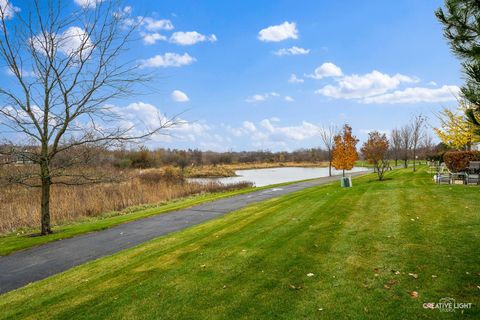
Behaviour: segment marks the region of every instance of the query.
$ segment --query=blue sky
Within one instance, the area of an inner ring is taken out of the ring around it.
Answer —
[[[171,131],[171,137],[154,137],[151,146],[221,150],[289,150],[319,146],[318,128],[323,125],[349,123],[360,140],[364,140],[369,130],[387,131],[404,124],[415,114],[428,115],[431,126],[437,123],[434,113],[444,107],[455,107],[455,94],[462,82],[459,62],[451,53],[442,35],[441,27],[434,15],[434,10],[443,4],[440,0],[364,1],[177,1],[125,1],[124,13],[134,19],[141,15],[145,20],[138,34],[138,41],[129,53],[145,70],[154,74],[154,91],[114,103],[138,117],[147,117],[155,109],[170,116],[183,112],[181,117],[190,123]],[[75,6],[88,0],[71,0]]]

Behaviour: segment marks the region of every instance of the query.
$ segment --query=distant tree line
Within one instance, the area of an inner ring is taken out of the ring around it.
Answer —
[[[329,158],[328,151],[319,148],[301,149],[290,152],[285,151],[277,152],[273,152],[268,150],[248,151],[229,151],[225,152],[203,151],[196,149],[189,149],[185,150],[175,149],[163,149],[150,150],[145,147],[142,147],[137,150],[121,150],[113,151],[110,155],[113,166],[124,168],[132,167],[135,168],[144,168],[171,165],[183,168],[191,166],[230,164],[247,163],[258,163],[262,162],[271,163],[300,162],[317,162],[328,161]]]

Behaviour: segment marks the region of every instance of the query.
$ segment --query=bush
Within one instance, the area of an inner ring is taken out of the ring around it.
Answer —
[[[445,153],[443,158],[446,166],[453,172],[460,172],[465,171],[469,166],[469,161],[480,161],[480,152],[476,151],[452,151]]]
[[[132,162],[131,159],[125,158],[126,159],[121,159],[114,164],[114,166],[123,169],[130,168],[132,166]]]
[[[438,163],[444,162],[444,158],[445,152],[437,152],[439,153],[435,153],[426,155],[426,160],[429,161],[433,161],[440,162]]]
[[[171,167],[167,167],[162,170],[149,170],[140,172],[138,176],[143,183],[154,184],[162,183],[173,184],[183,183],[185,179],[182,173],[177,169]]]

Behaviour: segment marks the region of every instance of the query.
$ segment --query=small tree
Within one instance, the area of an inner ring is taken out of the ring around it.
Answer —
[[[13,183],[41,189],[41,235],[52,233],[50,219],[50,198],[51,186],[55,184],[78,185],[106,181],[102,175],[92,175],[90,170],[81,170],[82,158],[78,153],[99,148],[108,149],[122,144],[141,141],[177,123],[175,119],[167,119],[158,113],[158,122],[154,117],[148,125],[134,124],[117,108],[112,105],[118,99],[132,96],[137,85],[146,83],[150,77],[140,71],[138,64],[124,55],[133,39],[138,23],[119,12],[120,8],[115,0],[96,1],[96,6],[89,6],[71,10],[61,1],[45,1],[33,0],[22,10],[16,9],[7,1],[0,1],[0,62],[10,73],[12,78],[0,88],[0,132],[7,132],[0,156],[26,159],[33,165],[20,169],[10,166],[6,183]]]
[[[377,131],[373,131],[369,133],[369,137],[367,141],[363,144],[361,151],[364,156],[374,167],[378,175],[379,180],[382,181],[384,176],[385,171],[389,168],[389,161],[387,157],[389,148],[389,143],[387,138],[385,134],[381,134]]]
[[[334,143],[334,138],[337,132],[338,131],[336,126],[335,125],[331,125],[327,127],[322,127],[320,131],[320,136],[323,143],[326,149],[328,155],[329,167],[329,176],[332,176],[332,151]]]
[[[411,125],[411,130],[412,136],[411,143],[413,154],[413,169],[414,173],[416,171],[416,167],[417,149],[419,146],[421,139],[423,135],[424,126],[426,119],[426,118],[421,115],[418,115],[413,118]]]
[[[437,135],[443,143],[456,149],[462,150],[470,150],[472,143],[479,140],[475,133],[475,129],[472,123],[467,119],[465,115],[454,112],[446,108],[444,108],[438,116],[440,123],[440,127],[434,129]]]
[[[334,136],[334,143],[332,151],[332,163],[335,169],[344,171],[342,173],[345,178],[345,170],[351,170],[358,159],[358,154],[356,149],[356,145],[358,141],[355,136],[352,135],[352,128],[347,124],[345,124],[341,133]]]
[[[399,165],[398,164],[398,158],[399,160],[401,156],[402,146],[402,140],[401,131],[398,129],[393,129],[391,133],[390,139],[391,143],[390,142],[392,155],[393,157],[395,162],[395,166]]]
[[[404,162],[404,167],[407,168],[408,166],[408,162],[412,145],[412,127],[408,125],[404,125],[400,130],[401,142],[401,148],[402,158]]]

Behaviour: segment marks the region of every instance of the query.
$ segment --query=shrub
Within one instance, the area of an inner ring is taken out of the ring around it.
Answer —
[[[131,159],[125,158],[126,159],[121,159],[115,163],[114,162],[115,167],[119,168],[124,169],[128,168],[132,166],[132,162]]]
[[[426,160],[429,161],[433,161],[440,162],[438,163],[444,162],[444,158],[445,152],[437,152],[439,153],[434,153],[426,155]]]
[[[138,178],[139,178],[141,182],[149,184],[157,184],[162,183],[173,184],[184,183],[185,179],[181,171],[175,168],[171,167],[167,167],[162,170],[148,170],[142,171],[138,174]]]
[[[465,171],[469,166],[469,161],[480,161],[480,152],[476,151],[452,151],[445,153],[443,158],[446,166],[453,172],[458,172]]]

